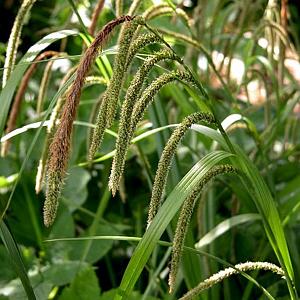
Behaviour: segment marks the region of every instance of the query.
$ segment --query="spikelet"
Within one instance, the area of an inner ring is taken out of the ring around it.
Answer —
[[[53,222],[55,217],[58,205],[58,199],[60,195],[69,156],[70,144],[73,123],[76,115],[77,107],[79,103],[81,91],[86,76],[91,66],[98,54],[99,48],[114,28],[118,25],[126,21],[130,21],[133,19],[128,16],[123,16],[106,24],[102,30],[97,35],[92,43],[85,52],[80,62],[77,70],[75,79],[68,93],[67,98],[62,111],[61,121],[55,134],[49,150],[49,157],[47,165],[47,176],[46,199],[44,206],[44,224],[49,227]]]
[[[230,267],[218,272],[202,282],[196,287],[191,290],[178,300],[188,300],[193,299],[203,291],[211,287],[229,277],[235,274],[239,274],[239,272],[245,272],[255,270],[259,270],[270,271],[282,277],[284,276],[284,272],[281,268],[276,265],[272,263],[266,262],[248,262],[244,263],[237,264],[233,267]]]
[[[50,56],[54,56],[59,54],[55,51],[45,51],[36,57],[33,64],[29,67],[24,76],[18,89],[11,108],[7,123],[6,130],[6,134],[10,132],[15,129],[16,125],[17,117],[18,117],[22,102],[28,83],[31,77],[36,69],[38,65],[37,62],[42,60]],[[1,156],[5,156],[9,150],[10,140],[6,140],[2,145],[1,150]]]
[[[144,112],[149,104],[153,101],[154,97],[159,91],[163,86],[177,79],[184,81],[187,83],[191,83],[192,79],[190,75],[186,72],[178,71],[171,71],[173,72],[163,74],[151,83],[143,92],[141,97],[134,106],[131,119],[130,126],[126,127],[128,128],[126,139],[127,143],[121,145],[122,149],[122,153],[124,153],[124,159],[125,159],[128,149],[130,140],[132,139],[136,126],[143,116]],[[120,173],[121,175],[124,168],[124,161],[122,163],[115,163],[112,167],[114,174],[111,176],[109,184],[110,189],[115,193],[118,187],[120,178]]]
[[[220,174],[231,173],[239,173],[233,166],[229,165],[219,165],[210,169],[201,180],[198,185],[185,200],[181,209],[175,232],[172,251],[171,264],[168,283],[169,283],[169,290],[170,294],[174,290],[176,278],[178,271],[181,256],[185,238],[188,227],[193,211],[196,201],[200,194],[203,189],[207,184],[210,181]]]
[[[88,156],[89,160],[92,160],[97,150],[101,145],[103,139],[104,133],[106,128],[110,127],[114,119],[117,107],[117,105],[121,89],[123,85],[124,77],[128,67],[127,60],[128,49],[129,49],[133,36],[138,26],[142,20],[141,17],[136,17],[129,24],[125,24],[125,28],[126,29],[122,30],[118,54],[117,54],[115,58],[114,65],[113,74],[109,84],[102,98],[100,107],[99,112],[97,116],[95,129],[93,130],[91,146],[90,147]]]
[[[128,52],[128,50],[132,41],[133,36],[140,22],[141,17],[136,17],[132,22],[125,24],[126,28],[125,28],[123,36],[121,37],[118,55],[116,57],[114,64],[113,74],[111,80],[107,93],[108,97],[107,116],[106,115],[107,121],[107,127],[110,127],[114,119],[116,111],[118,101],[121,89],[123,85],[124,79],[125,74],[127,70],[126,67]]]
[[[132,61],[134,57],[138,52],[138,51],[146,46],[147,46],[151,44],[158,43],[162,40],[157,35],[150,33],[151,34],[147,33],[146,34],[142,34],[137,37],[134,41],[130,47],[128,54],[126,65],[127,69],[128,68]]]
[[[117,141],[116,144],[116,153],[113,160],[109,183],[109,187],[112,191],[112,194],[115,195],[117,189],[118,189],[121,177],[123,173],[124,169],[126,153],[128,149],[130,141],[130,137],[128,133],[130,132],[130,121],[133,107],[140,95],[143,84],[153,66],[160,61],[167,59],[175,60],[176,58],[172,52],[168,50],[163,50],[150,57],[148,57],[144,63],[139,69],[132,81],[127,91],[125,99],[122,106],[120,123]]]
[[[131,137],[138,123],[142,118],[145,111],[148,106],[153,101],[154,97],[162,87],[176,80],[180,80],[190,85],[194,85],[194,80],[192,76],[188,72],[184,71],[176,70],[177,71],[172,71],[168,73],[164,73],[152,82],[144,91],[142,96],[135,105],[132,114],[131,129],[130,133]]]
[[[129,17],[130,16],[133,16],[138,9],[142,2],[142,0],[133,0],[128,12]]]
[[[184,136],[188,129],[194,124],[200,122],[204,122],[208,124],[215,124],[215,119],[212,114],[199,112],[197,112],[184,118],[182,122],[174,131],[168,141],[163,151],[159,161],[152,190],[152,194],[148,214],[147,226],[148,228],[156,214],[159,208],[162,198],[171,164],[172,160],[174,156],[178,145],[181,140]]]
[[[27,14],[30,10],[36,0],[24,0],[19,10],[14,22],[8,42],[5,61],[4,66],[2,86],[3,88],[6,84],[7,80],[8,80],[10,75],[14,68],[16,59],[17,50],[19,45],[22,28]]]
[[[153,6],[144,12],[143,16],[146,21],[149,20],[153,19],[160,16],[165,15],[174,14],[179,16],[180,17],[181,17],[188,27],[191,27],[193,24],[192,19],[189,18],[189,17],[184,10],[180,8],[176,8],[175,10],[167,4],[158,4],[160,5]]]

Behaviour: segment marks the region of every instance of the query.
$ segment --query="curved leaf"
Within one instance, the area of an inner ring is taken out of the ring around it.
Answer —
[[[164,231],[181,206],[183,202],[189,194],[210,169],[224,159],[234,155],[227,152],[221,151],[216,151],[208,154],[196,164],[194,166],[175,187],[163,204],[146,232],[136,248],[123,276],[118,292],[114,299],[117,300],[127,298],[133,290],[134,286],[140,275],[151,254]]]

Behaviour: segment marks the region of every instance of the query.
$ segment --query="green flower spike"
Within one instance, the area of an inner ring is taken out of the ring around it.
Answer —
[[[178,127],[174,131],[168,141],[163,151],[160,159],[158,165],[152,190],[152,194],[149,209],[147,225],[149,227],[159,208],[166,183],[172,160],[175,154],[178,145],[181,140],[184,136],[188,129],[194,124],[200,122],[204,122],[208,124],[215,124],[215,119],[212,114],[206,113],[198,112],[186,117]]]
[[[169,283],[169,292],[171,293],[174,289],[176,279],[177,275],[185,239],[186,234],[191,217],[197,200],[204,187],[213,179],[217,176],[221,174],[230,173],[239,173],[233,166],[229,165],[218,165],[209,170],[199,183],[198,185],[185,200],[181,209],[175,232],[172,251],[171,264],[168,283]]]
[[[230,267],[218,272],[202,282],[198,286],[191,290],[178,300],[189,300],[193,299],[203,291],[211,287],[229,277],[235,274],[239,274],[241,272],[245,272],[255,270],[259,270],[270,271],[282,277],[284,276],[284,271],[279,267],[272,263],[266,262],[248,262],[244,263],[236,264],[234,268]]]
[[[116,55],[114,63],[113,74],[109,84],[102,98],[100,108],[97,116],[95,129],[93,131],[91,145],[89,150],[88,159],[92,160],[97,150],[101,145],[104,135],[105,129],[109,128],[113,121],[115,116],[120,93],[124,81],[124,77],[129,65],[127,62],[128,50],[132,41],[133,36],[138,26],[142,21],[142,17],[136,17],[129,23],[125,25],[125,29],[122,30],[118,54]]]
[[[112,192],[114,196],[120,184],[120,180],[124,170],[126,154],[130,143],[130,140],[128,132],[130,132],[130,123],[133,107],[137,100],[140,96],[143,84],[153,66],[160,61],[168,59],[175,60],[176,58],[172,52],[168,50],[163,50],[150,57],[148,57],[144,63],[139,69],[132,81],[127,91],[124,103],[123,102],[121,113],[121,117],[117,141],[116,144],[116,153],[113,160],[111,173],[110,175],[109,186]]]

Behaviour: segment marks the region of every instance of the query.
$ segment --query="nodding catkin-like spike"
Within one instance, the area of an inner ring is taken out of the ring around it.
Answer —
[[[168,73],[164,73],[152,82],[144,91],[142,96],[135,105],[133,110],[132,117],[131,126],[131,130],[130,134],[134,134],[133,133],[138,123],[142,118],[145,111],[149,104],[153,101],[154,97],[159,90],[164,86],[176,80],[180,80],[190,85],[194,85],[194,80],[188,72],[184,71],[176,70],[177,71],[172,71]]]
[[[142,0],[133,0],[128,12],[128,15],[133,16],[138,9],[142,2]]]
[[[215,119],[213,115],[208,113],[197,112],[184,118],[182,122],[174,131],[168,141],[163,151],[159,161],[152,190],[152,194],[149,209],[147,225],[149,227],[159,208],[166,183],[172,160],[175,154],[178,145],[181,140],[184,136],[187,131],[192,125],[201,121],[210,124],[215,124]]]
[[[183,9],[179,8],[176,8],[175,10],[167,4],[158,4],[160,5],[153,6],[148,9],[143,15],[143,16],[145,19],[146,20],[150,20],[162,15],[171,14],[177,15],[181,17],[187,25],[189,27],[193,26],[192,25],[192,21]]]
[[[120,40],[119,51],[115,58],[114,65],[113,73],[107,93],[108,97],[107,116],[106,114],[107,122],[107,127],[110,127],[114,119],[117,107],[119,97],[121,89],[123,85],[124,79],[125,74],[127,70],[126,65],[128,53],[128,50],[132,41],[133,36],[139,24],[139,19],[142,17],[136,17],[132,22],[125,24],[125,28],[122,35]]]
[[[188,227],[193,211],[196,202],[201,192],[207,183],[213,179],[217,176],[221,174],[230,173],[238,173],[238,170],[231,165],[218,165],[209,170],[201,180],[198,185],[190,194],[185,200],[181,209],[174,236],[173,243],[172,251],[171,264],[168,283],[169,283],[169,292],[171,293],[174,289],[180,261],[181,256],[185,238]]]
[[[3,87],[5,86],[8,79],[14,67],[16,59],[17,49],[19,45],[21,33],[25,18],[27,14],[30,10],[36,0],[24,0],[19,10],[14,22],[9,39],[7,47],[6,56],[4,66],[2,86]]]
[[[158,36],[154,34],[150,33],[151,34],[147,33],[146,34],[142,34],[137,37],[132,44],[129,49],[126,65],[126,67],[130,67],[129,66],[137,52],[141,49],[148,45],[161,42],[161,38]]]
[[[104,92],[103,96],[102,94],[99,110],[97,114],[96,120],[95,125],[96,123],[96,127],[92,130],[91,135],[91,141],[88,154],[88,161],[92,161],[98,148],[102,147],[101,146],[105,131],[107,127],[106,118],[107,109],[108,101],[107,92]]]
[[[85,78],[92,64],[95,60],[98,54],[99,49],[113,29],[118,25],[126,21],[130,21],[133,19],[128,16],[123,16],[106,24],[102,30],[97,35],[92,43],[85,52],[78,66],[75,78],[71,87],[69,90],[62,112],[61,121],[55,134],[49,150],[49,157],[47,165],[47,177],[46,198],[44,206],[44,224],[49,227],[53,222],[56,214],[58,203],[58,198],[60,195],[61,190],[69,156],[70,144],[72,128],[80,98],[81,90],[83,86]]]
[[[160,61],[167,59],[175,60],[176,58],[172,51],[168,50],[163,50],[152,56],[147,58],[142,66],[140,67],[132,81],[128,89],[122,106],[121,113],[121,117],[117,140],[116,145],[116,153],[113,160],[109,183],[109,187],[112,191],[112,194],[115,195],[120,183],[121,177],[123,173],[124,169],[126,155],[129,145],[130,141],[128,133],[130,132],[130,123],[133,107],[140,95],[143,84],[153,66]]]
[[[146,21],[150,19],[151,19],[152,16],[156,11],[161,9],[162,8],[171,8],[173,10],[168,4],[162,3],[163,4],[154,5],[150,7],[146,10],[145,11],[143,14],[143,16]]]
[[[85,86],[87,86],[97,84],[101,84],[106,85],[107,83],[106,79],[104,77],[98,76],[89,76],[85,78]]]
[[[104,133],[106,128],[110,127],[114,119],[117,107],[117,105],[121,89],[123,85],[124,77],[128,67],[127,60],[128,49],[129,49],[133,36],[138,26],[142,21],[141,17],[135,17],[129,24],[125,24],[125,29],[122,30],[121,35],[119,49],[118,53],[115,58],[113,72],[112,77],[108,86],[102,98],[100,107],[99,112],[97,116],[95,129],[93,130],[91,146],[90,147],[88,156],[90,161],[92,160],[97,150],[101,145],[103,139]]]
[[[196,287],[191,290],[178,300],[187,300],[194,299],[194,297],[198,295],[203,291],[211,287],[229,277],[235,274],[239,274],[241,272],[245,272],[249,271],[258,270],[270,271],[280,276],[284,276],[284,272],[281,268],[276,265],[272,263],[266,262],[247,262],[245,263],[236,264],[233,269],[233,267],[229,267],[223,270],[222,270],[208,278],[202,282]]]
[[[102,101],[103,95],[103,93],[101,93],[98,98],[96,102],[93,104],[89,117],[89,123],[94,124],[96,120]],[[87,149],[87,160],[90,160],[89,153],[89,151],[91,143],[93,136],[93,128],[89,127],[88,126],[87,133],[86,145]]]
[[[132,111],[131,118],[130,127],[127,127],[128,129],[126,137],[127,144],[122,145],[122,153],[124,153],[124,157],[126,157],[127,152],[130,141],[132,138],[136,127],[138,123],[141,119],[147,106],[153,101],[154,97],[159,91],[163,86],[177,79],[181,80],[189,84],[194,84],[193,80],[189,73],[181,71],[171,71],[173,72],[163,74],[151,83],[144,91],[141,97],[134,106]],[[112,190],[113,190],[114,194],[119,184],[119,177],[122,172],[124,162],[118,165],[114,162],[113,169],[118,169],[118,171],[113,171],[117,174],[112,176],[111,177],[109,185]]]
[[[38,195],[42,189],[44,182],[46,170],[46,164],[48,156],[49,150],[53,136],[57,127],[57,122],[61,113],[61,111],[66,99],[66,96],[69,92],[69,88],[62,96],[58,98],[54,108],[51,113],[48,126],[47,127],[47,132],[44,144],[42,153],[37,170],[36,180],[35,185],[35,191]],[[73,74],[77,70],[77,66],[70,68],[61,81],[60,88],[61,88]]]

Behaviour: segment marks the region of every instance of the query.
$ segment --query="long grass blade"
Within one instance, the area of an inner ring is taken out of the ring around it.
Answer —
[[[10,255],[10,256],[13,266],[21,281],[26,293],[29,300],[36,300],[36,298],[25,268],[22,258],[17,245],[9,229],[6,225],[4,221],[2,221],[4,220],[0,221],[0,232],[1,238],[6,248]]]

